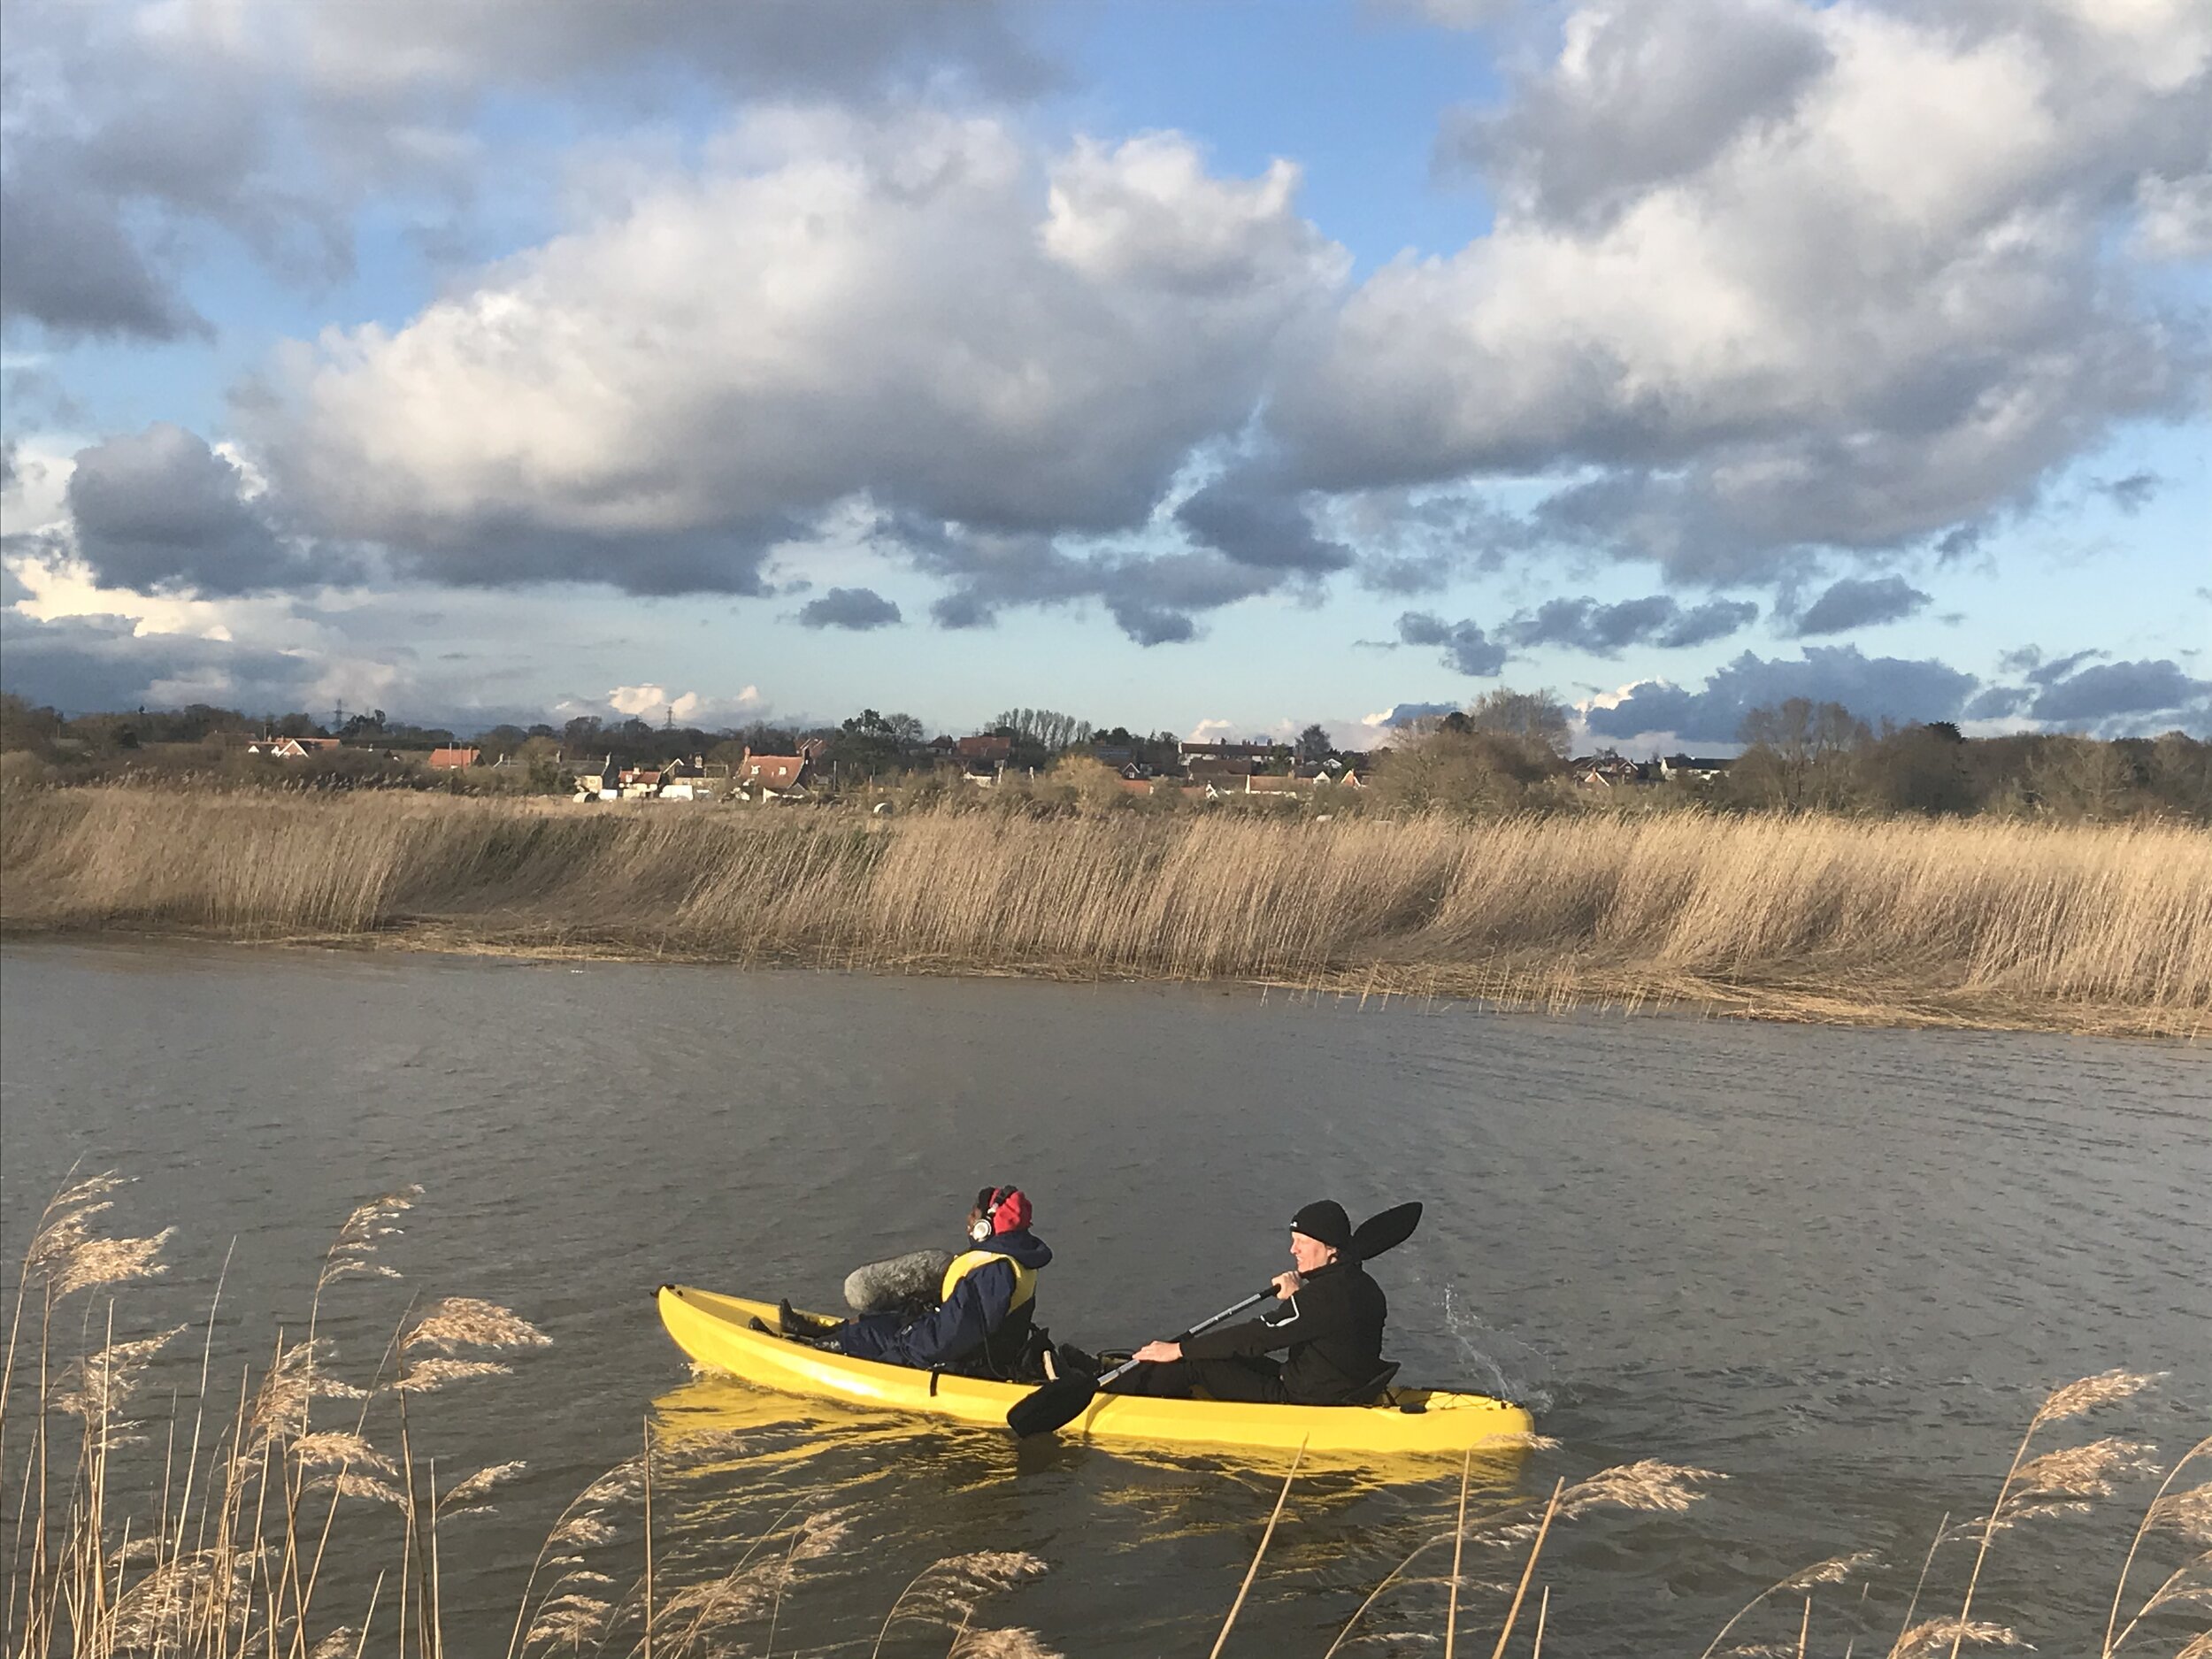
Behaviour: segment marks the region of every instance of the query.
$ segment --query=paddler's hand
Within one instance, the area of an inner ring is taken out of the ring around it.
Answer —
[[[1271,1282],[1279,1301],[1288,1301],[1302,1287],[1303,1280],[1298,1272],[1294,1270],[1277,1275]]]
[[[1136,1350],[1133,1356],[1135,1361],[1155,1363],[1175,1363],[1182,1358],[1182,1349],[1179,1344],[1165,1341],[1155,1340]]]

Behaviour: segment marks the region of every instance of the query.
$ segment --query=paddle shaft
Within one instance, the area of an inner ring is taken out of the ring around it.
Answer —
[[[1225,1321],[1278,1294],[1275,1286],[1271,1286],[1194,1325],[1171,1340],[1179,1345],[1205,1330]],[[1100,1388],[1136,1368],[1141,1362],[1133,1358],[1101,1375],[1096,1380]]]

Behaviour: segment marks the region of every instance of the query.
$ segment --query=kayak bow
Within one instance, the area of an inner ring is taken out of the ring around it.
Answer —
[[[1460,1453],[1483,1448],[1508,1448],[1533,1432],[1530,1414],[1519,1405],[1482,1394],[1394,1387],[1371,1406],[1309,1407],[1102,1394],[1061,1432],[1068,1436],[1140,1441],[1151,1445],[1292,1450],[1304,1445],[1309,1455],[1357,1459]],[[775,1305],[675,1285],[663,1285],[655,1298],[664,1323],[677,1345],[699,1365],[777,1392],[1002,1429],[1009,1409],[1030,1393],[1030,1387],[850,1358],[775,1335]],[[749,1329],[755,1319],[769,1330]]]

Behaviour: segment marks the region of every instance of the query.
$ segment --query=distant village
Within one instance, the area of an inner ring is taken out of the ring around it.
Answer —
[[[1136,798],[1171,794],[1194,802],[1247,796],[1294,796],[1367,789],[1371,767],[1389,756],[1389,749],[1347,754],[1333,751],[1319,758],[1302,757],[1299,746],[1278,741],[1178,741],[1171,757],[1144,760],[1133,745],[1102,741],[1088,744],[1087,757],[1114,773],[1121,793]],[[756,753],[749,747],[733,761],[711,761],[700,755],[675,757],[656,766],[615,766],[611,757],[595,771],[577,772],[573,799],[580,803],[729,800],[757,803],[803,801],[857,781],[839,777],[826,738],[798,741],[792,754]],[[1726,758],[1679,756],[1638,764],[1608,752],[1570,760],[1568,775],[1589,789],[1608,789],[1667,781],[1708,782],[1724,774],[1732,762]],[[1033,777],[1038,768],[1017,763],[1013,733],[991,733],[928,740],[923,758],[978,788],[996,787],[1010,775]],[[475,764],[476,750],[450,750],[440,755],[472,757],[442,764]],[[1086,757],[1079,748],[1056,758]]]
[[[1177,741],[1173,757],[1159,763],[1138,758],[1133,746],[1097,741],[1087,746],[1087,758],[1114,772],[1122,793],[1140,797],[1173,790],[1193,798],[1218,798],[1228,794],[1293,794],[1325,787],[1363,788],[1361,772],[1335,755],[1317,762],[1301,762],[1292,745],[1263,742]],[[839,777],[826,739],[812,738],[797,742],[792,755],[755,753],[749,748],[734,761],[717,763],[697,756],[673,758],[657,768],[608,766],[577,777],[576,801],[733,799],[756,802],[799,801],[849,781]],[[1017,762],[1012,733],[987,733],[962,737],[939,736],[922,745],[924,765],[956,774],[966,785],[988,789],[1014,776],[1033,776],[1037,768]],[[1055,758],[1086,757],[1079,748]]]
[[[1467,705],[1393,725],[1372,749],[1340,748],[1318,723],[1289,738],[1106,730],[1048,709],[1009,709],[969,733],[933,734],[913,716],[866,710],[839,723],[795,730],[762,721],[737,730],[707,731],[635,718],[495,726],[470,735],[388,719],[382,711],[257,717],[207,705],[70,715],[0,693],[0,784],[62,787],[118,782],[327,791],[391,789],[534,797],[581,811],[619,803],[767,805],[841,801],[880,812],[964,797],[1022,810],[1176,808],[1226,802],[1300,809],[1317,818],[1363,803],[1391,812],[1652,809],[2011,816],[2100,822],[2154,816],[2212,823],[2212,746],[2177,730],[2151,738],[2028,732],[1969,737],[1947,720],[1870,726],[1839,705],[1794,699],[1744,712],[1736,757],[1677,752],[1635,759],[1609,749],[1578,752],[1571,710],[1549,695],[1496,688]]]
[[[1731,760],[1679,756],[1634,762],[1611,751],[1567,757],[1568,710],[1548,696],[1500,691],[1465,712],[1431,713],[1387,729],[1388,743],[1361,750],[1336,746],[1326,727],[1310,724],[1295,737],[1203,737],[1100,727],[1049,709],[1009,709],[972,733],[933,734],[913,716],[865,710],[837,725],[795,730],[760,723],[739,731],[709,732],[635,718],[491,726],[471,738],[388,719],[381,710],[251,719],[237,711],[198,705],[178,710],[71,716],[0,697],[0,741],[50,768],[55,779],[206,768],[218,777],[294,779],[303,788],[437,787],[465,793],[550,795],[580,805],[632,803],[763,804],[829,800],[927,779],[940,787],[989,792],[1016,784],[1079,782],[1094,803],[1112,796],[1181,802],[1312,797],[1366,793],[1395,753],[1455,733],[1511,741],[1543,776],[1599,793],[1660,783],[1707,783],[1728,772]]]

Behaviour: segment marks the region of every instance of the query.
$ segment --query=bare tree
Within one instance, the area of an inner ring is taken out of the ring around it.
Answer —
[[[2104,822],[2126,815],[2135,781],[2134,767],[2117,744],[2071,734],[2050,737],[2028,768],[2028,786],[2048,810],[2064,818]]]
[[[1853,750],[1870,741],[1870,731],[1840,703],[1793,697],[1778,705],[1751,710],[1742,718],[1738,738],[1750,747],[1741,771],[1747,787],[1763,789],[1776,803],[1791,810],[1839,805],[1849,790],[1848,759]]]
[[[1093,729],[1090,723],[1052,710],[1018,708],[1003,711],[992,721],[990,729],[1044,749],[1048,754],[1057,753],[1089,741]]]
[[[1470,704],[1465,714],[1467,729],[1501,733],[1549,750],[1555,756],[1565,757],[1571,730],[1569,709],[1548,689],[1525,694],[1500,686]]]

